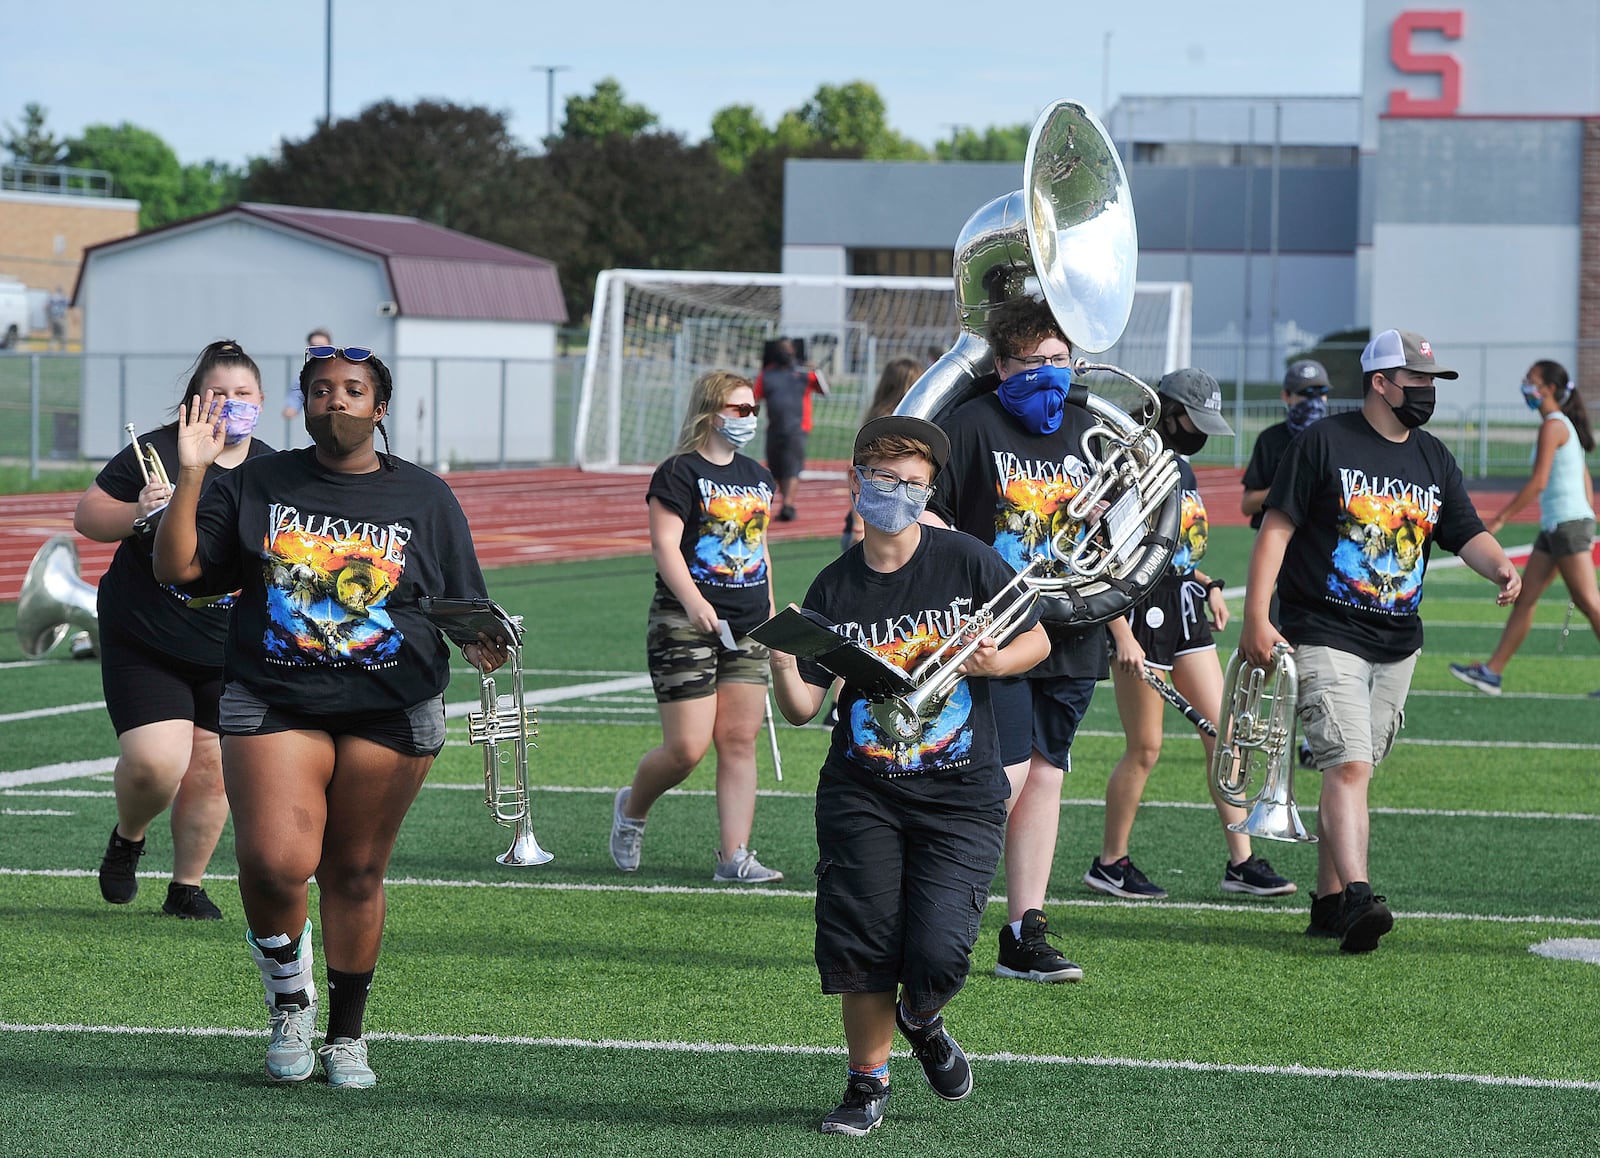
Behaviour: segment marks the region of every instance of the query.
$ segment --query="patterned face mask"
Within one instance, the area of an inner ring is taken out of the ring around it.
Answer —
[[[1289,408],[1287,416],[1287,424],[1292,435],[1297,435],[1305,429],[1327,415],[1328,409],[1325,397],[1319,394],[1302,396],[1302,401]]]
[[[865,523],[887,534],[897,534],[917,521],[926,508],[929,493],[928,488],[918,487],[914,498],[909,485],[900,484],[885,492],[881,483],[865,474],[863,468],[855,467],[861,486],[854,502],[855,509]]]
[[[225,444],[233,445],[250,437],[261,413],[261,405],[237,399],[226,399],[223,404],[221,413],[225,434]]]

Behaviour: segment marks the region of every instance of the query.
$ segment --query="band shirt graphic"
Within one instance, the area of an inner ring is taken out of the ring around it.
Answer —
[[[1178,539],[1171,563],[1171,575],[1188,576],[1194,572],[1205,555],[1208,546],[1209,524],[1205,505],[1192,467],[1186,460],[1179,458],[1181,498]]]
[[[1424,546],[1430,538],[1439,513],[1440,497],[1438,485],[1422,487],[1390,476],[1372,477],[1360,469],[1340,468],[1339,477],[1341,511],[1338,521],[1339,534],[1327,576],[1328,596],[1333,601],[1382,615],[1414,615],[1420,602],[1425,569]]]
[[[405,640],[385,607],[405,571],[405,550],[413,531],[399,522],[380,524],[308,512],[290,504],[272,503],[269,508],[262,560],[266,578],[268,622],[262,643],[268,660],[295,665],[373,665],[393,659]]]
[[[764,542],[774,490],[763,482],[754,486],[725,484],[703,477],[697,480],[700,500],[697,543],[689,561],[690,573],[698,585],[741,587],[762,585],[768,580]]]

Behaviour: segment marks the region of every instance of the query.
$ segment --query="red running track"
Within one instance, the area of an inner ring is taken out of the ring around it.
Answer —
[[[488,567],[649,553],[645,496],[648,474],[585,473],[572,467],[534,470],[461,472],[445,476],[469,518],[481,565]],[[72,531],[72,515],[80,495],[73,492],[0,496],[0,601],[16,600],[29,563],[41,545],[54,534]],[[801,484],[797,499],[798,519],[771,525],[773,540],[837,537],[849,502],[843,463],[816,463]],[[1239,526],[1247,522],[1239,512],[1240,472],[1232,467],[1200,467],[1196,473],[1212,525]],[[75,537],[85,582],[98,583],[117,546]],[[1477,492],[1472,496],[1480,511],[1498,509],[1504,495]]]

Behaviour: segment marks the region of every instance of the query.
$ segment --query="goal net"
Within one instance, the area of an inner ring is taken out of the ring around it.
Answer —
[[[816,365],[830,386],[829,398],[816,401],[807,458],[820,461],[848,459],[851,442],[883,368],[895,358],[910,357],[925,367],[950,348],[959,326],[951,278],[837,276],[612,269],[599,274],[575,423],[577,462],[586,469],[647,469],[671,454],[695,378],[708,371],[726,368],[753,378],[760,367],[764,342],[782,336],[803,341],[806,360]],[[1153,384],[1163,373],[1188,363],[1190,314],[1188,283],[1139,284],[1130,320],[1116,347],[1089,360],[1115,363]]]

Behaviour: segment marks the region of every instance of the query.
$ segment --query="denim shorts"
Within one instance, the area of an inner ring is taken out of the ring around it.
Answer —
[[[1571,555],[1589,554],[1594,539],[1595,519],[1578,519],[1558,523],[1553,529],[1540,531],[1533,544],[1533,550],[1543,552],[1557,559]]]
[[[913,805],[845,777],[825,775],[818,787],[815,813],[818,844],[815,956],[823,993],[891,992],[903,984],[907,1005],[918,1011],[941,1009],[964,985],[970,969],[970,958],[1004,842],[1005,812],[1002,804],[971,810]]]
[[[1397,662],[1377,663],[1324,645],[1297,645],[1293,653],[1298,679],[1298,721],[1318,769],[1325,771],[1340,764],[1358,762],[1376,765],[1388,756],[1404,723],[1404,706],[1419,651]]]
[[[1035,749],[1055,767],[1070,771],[1070,748],[1091,700],[1097,682],[1093,677],[1014,677],[991,679],[989,683],[1003,766],[1007,767],[1026,762]]]
[[[444,700],[442,695],[404,709],[325,715],[298,712],[269,704],[238,680],[225,684],[219,708],[221,734],[229,736],[256,736],[292,731],[319,731],[334,737],[353,735],[409,756],[437,756],[446,739]]]

